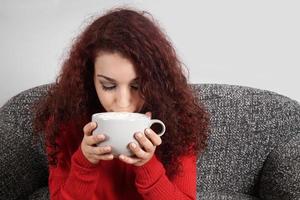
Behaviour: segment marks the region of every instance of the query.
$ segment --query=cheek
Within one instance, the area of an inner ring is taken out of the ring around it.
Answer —
[[[112,95],[108,94],[110,93],[104,92],[100,92],[100,94],[98,96],[99,100],[103,106],[109,106],[113,103],[113,99]]]
[[[96,87],[96,91],[97,93],[98,99],[103,107],[107,110],[109,110],[109,108],[111,105],[113,101],[113,99],[112,95],[108,92],[103,91],[99,86],[97,89]]]
[[[138,107],[142,108],[143,104],[144,106],[145,100],[139,95],[137,95],[136,98],[137,99],[136,104]]]

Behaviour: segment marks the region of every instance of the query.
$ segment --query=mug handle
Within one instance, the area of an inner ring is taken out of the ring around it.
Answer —
[[[148,127],[150,127],[155,123],[159,123],[162,127],[162,131],[156,135],[161,136],[165,133],[166,128],[164,123],[160,120],[156,119],[151,119],[150,122],[150,126]]]

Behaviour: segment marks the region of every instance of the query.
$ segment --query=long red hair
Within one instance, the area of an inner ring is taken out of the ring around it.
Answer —
[[[146,101],[142,112],[151,111],[153,117],[161,120],[165,123],[167,130],[162,137],[163,143],[156,149],[156,154],[163,163],[167,170],[167,174],[171,176],[177,173],[180,168],[178,160],[180,155],[191,154],[197,154],[206,147],[208,120],[207,114],[196,98],[187,82],[183,66],[170,42],[149,13],[137,11],[131,9],[119,8],[108,12],[91,23],[77,38],[71,48],[68,56],[63,64],[61,72],[56,81],[49,90],[48,96],[41,101],[37,108],[35,122],[36,132],[46,132],[46,145],[50,146],[53,151],[48,154],[49,163],[53,165],[57,164],[58,152],[67,155],[64,157],[69,159],[79,146],[83,136],[82,127],[89,122],[92,114],[98,112],[105,112],[97,96],[93,82],[94,64],[95,58],[100,51],[110,53],[118,53],[131,61],[135,68],[137,75],[140,79],[140,92]],[[56,137],[65,137],[64,144],[56,144]],[[73,127],[71,131],[62,131],[63,127]]]

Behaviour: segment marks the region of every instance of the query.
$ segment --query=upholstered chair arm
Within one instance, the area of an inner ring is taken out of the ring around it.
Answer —
[[[48,187],[44,187],[40,188],[34,192],[29,196],[28,200],[49,200],[49,192]]]
[[[199,196],[199,194],[196,195],[198,195],[197,198],[199,200],[258,200],[260,199],[249,195],[248,195],[240,193],[234,193],[227,191],[223,191],[225,192],[207,192],[203,194],[201,195],[203,196]]]
[[[260,183],[260,187],[259,193],[261,198],[268,200],[281,200],[300,199],[300,134],[298,133],[287,141],[284,142],[272,151],[269,155],[265,162],[262,172]]]

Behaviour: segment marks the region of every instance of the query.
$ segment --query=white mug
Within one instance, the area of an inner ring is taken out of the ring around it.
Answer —
[[[155,123],[159,123],[162,127],[162,131],[157,135],[162,136],[165,132],[166,128],[164,124],[161,120],[155,119],[151,119],[147,115],[139,113],[121,112],[104,112],[102,113],[96,113],[92,115],[92,121],[97,123],[97,128],[93,131],[92,135],[99,134],[104,134],[106,138],[105,141],[101,142],[98,146],[103,146],[110,145],[112,148],[112,154],[116,156],[121,154],[126,155],[131,157],[132,153],[128,147],[129,142],[135,142],[138,146],[138,143],[134,137],[135,132],[144,132],[145,128],[149,128]]]

